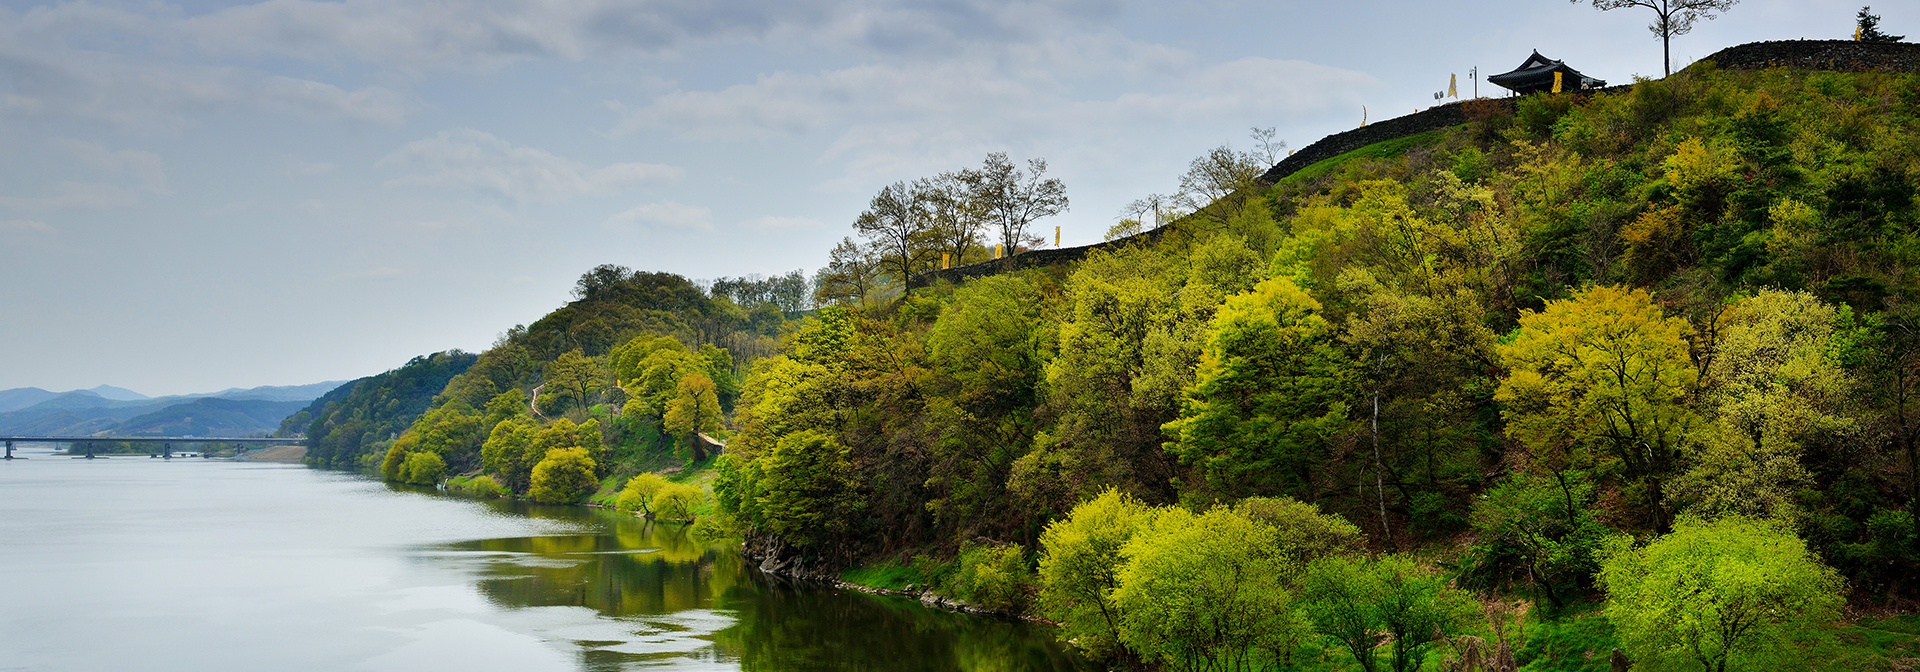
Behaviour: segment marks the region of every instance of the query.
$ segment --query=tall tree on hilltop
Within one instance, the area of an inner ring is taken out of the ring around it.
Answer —
[[[1739,0],[1592,0],[1594,7],[1603,11],[1632,7],[1641,7],[1653,10],[1656,14],[1656,21],[1648,25],[1648,29],[1663,41],[1663,65],[1665,75],[1671,76],[1670,38],[1690,32],[1695,22],[1703,18],[1710,20],[1717,18],[1714,13],[1727,11]],[[1568,0],[1575,3],[1580,0]]]
[[[882,258],[882,265],[894,274],[903,285],[918,270],[922,270],[923,259],[929,252],[930,217],[924,195],[903,182],[897,182],[882,189],[870,202],[867,210],[858,217],[854,225],[857,232],[870,240]]]
[[[1009,255],[1021,245],[1039,243],[1043,238],[1029,236],[1028,227],[1036,220],[1066,212],[1069,206],[1063,182],[1056,178],[1043,178],[1048,165],[1043,158],[1029,159],[1027,171],[1023,171],[1012,162],[1004,151],[988,154],[981,168],[962,171],[959,178],[966,184],[975,207],[990,227],[997,228],[1000,240]]]

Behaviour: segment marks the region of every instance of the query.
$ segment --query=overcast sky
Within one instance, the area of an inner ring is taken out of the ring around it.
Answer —
[[[155,395],[354,378],[393,368],[418,354],[453,348],[481,351],[506,329],[563,305],[577,276],[601,262],[703,278],[817,269],[873,193],[885,184],[977,164],[988,151],[1043,158],[1067,185],[1072,211],[1041,224],[1063,226],[1066,245],[1096,242],[1130,199],[1172,191],[1188,159],[1225,142],[1246,149],[1250,127],[1273,127],[1294,149],[1360,122],[1424,109],[1452,74],[1506,72],[1535,50],[1616,84],[1661,71],[1659,43],[1644,29],[1652,14],[1550,0],[1478,2],[1298,1],[942,0],[902,3],[819,0],[415,0],[0,3],[0,389],[30,385],[59,391],[108,383]],[[1678,64],[1751,40],[1851,37],[1856,3],[1801,0],[1747,0],[1674,44]],[[1877,7],[1887,32],[1920,34],[1916,2]]]

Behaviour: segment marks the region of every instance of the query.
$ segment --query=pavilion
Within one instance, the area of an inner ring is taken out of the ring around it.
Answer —
[[[1506,88],[1522,95],[1538,92],[1553,92],[1555,85],[1555,73],[1560,73],[1560,91],[1564,92],[1590,90],[1607,86],[1606,82],[1583,75],[1561,61],[1546,58],[1535,50],[1528,59],[1513,71],[1488,76],[1486,81]]]

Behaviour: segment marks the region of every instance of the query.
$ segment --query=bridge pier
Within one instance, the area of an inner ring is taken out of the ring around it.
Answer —
[[[25,459],[27,458],[16,458],[13,453],[14,449],[13,441],[5,441],[5,453],[4,460]]]
[[[163,444],[163,448],[161,456],[163,460],[172,460],[171,451],[171,444],[169,443]]]

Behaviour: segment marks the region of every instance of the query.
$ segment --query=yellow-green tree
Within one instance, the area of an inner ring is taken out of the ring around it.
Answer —
[[[699,488],[688,484],[678,483],[667,483],[658,490],[651,505],[653,516],[656,520],[666,520],[690,522],[694,519],[694,509],[706,501],[706,493]]]
[[[1665,485],[1681,465],[1699,421],[1691,406],[1699,375],[1689,356],[1688,339],[1693,330],[1684,319],[1667,316],[1644,290],[1601,285],[1577,291],[1569,299],[1549,301],[1541,311],[1526,311],[1519,317],[1520,327],[1497,352],[1509,372],[1497,391],[1508,436],[1524,445],[1537,462],[1566,454],[1576,463],[1615,460],[1639,495],[1650,527],[1664,530],[1669,522],[1664,503]]]
[[[447,470],[446,463],[437,453],[422,451],[409,454],[401,468],[401,480],[409,484],[422,485],[434,485],[445,479]]]
[[[1307,621],[1295,607],[1287,584],[1300,570],[1286,554],[1276,530],[1223,506],[1198,515],[1179,508],[1158,509],[1150,523],[1121,548],[1126,563],[1119,573],[1112,598],[1120,613],[1120,638],[1144,658],[1180,670],[1247,669],[1288,665],[1294,650],[1309,633]]]
[[[1742,299],[1728,310],[1707,371],[1706,396],[1713,413],[1698,460],[1677,487],[1703,514],[1738,513],[1751,516],[1795,518],[1797,492],[1814,482],[1802,463],[1806,442],[1843,437],[1856,431],[1857,421],[1839,412],[1853,388],[1853,381],[1833,355],[1834,320],[1838,311],[1810,294],[1768,289]]]
[[[539,459],[527,460],[526,453],[531,448],[537,429],[532,422],[523,418],[508,418],[495,425],[482,447],[482,460],[485,469],[502,477],[505,486],[515,492],[524,492],[530,485],[531,468]]]
[[[760,495],[757,503],[767,529],[797,547],[806,547],[826,540],[835,540],[846,531],[852,515],[859,505],[848,448],[821,431],[800,431],[782,438],[770,453],[762,458],[766,463],[760,471]]]
[[[1839,618],[1845,585],[1837,573],[1823,564],[1795,534],[1779,524],[1730,515],[1712,522],[1683,518],[1671,533],[1637,549],[1627,537],[1618,538],[1604,558],[1599,578],[1609,597],[1605,613],[1637,669],[1652,672],[1687,670],[1817,670],[1822,664],[1806,655],[1829,635],[1828,629]]]
[[[686,374],[680,379],[676,387],[675,395],[667,405],[663,418],[663,423],[670,434],[679,437],[691,461],[697,463],[706,459],[699,434],[717,431],[721,426],[719,422],[721,410],[714,383],[704,372],[694,371]]]
[[[634,477],[626,483],[616,504],[619,509],[629,511],[637,511],[649,516],[653,515],[652,500],[669,482],[658,473],[647,472]]]
[[[1096,497],[1075,507],[1068,516],[1050,523],[1040,537],[1042,549],[1038,565],[1040,583],[1039,606],[1046,616],[1062,625],[1064,637],[1092,656],[1103,658],[1122,652],[1119,609],[1111,597],[1118,584],[1117,575],[1124,561],[1120,551],[1150,519],[1149,509],[1133,498],[1110,487]]]
[[[549,450],[532,471],[530,494],[537,501],[551,503],[576,503],[592,494],[598,483],[594,476],[595,465],[585,448],[568,447]]]

